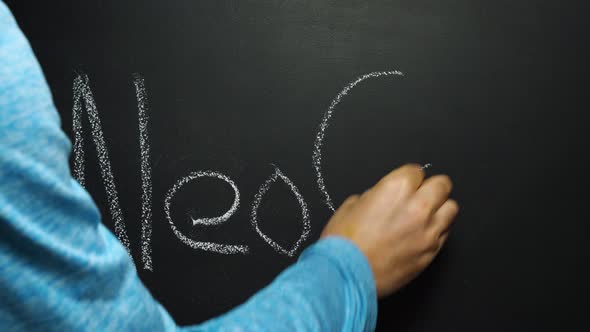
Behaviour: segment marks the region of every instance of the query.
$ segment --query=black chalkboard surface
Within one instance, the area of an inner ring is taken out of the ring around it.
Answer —
[[[588,24],[582,1],[399,1],[317,0],[29,1],[7,1],[42,64],[68,135],[77,151],[72,157],[72,169],[97,201],[107,225],[128,245],[143,281],[179,324],[194,324],[228,311],[267,284],[318,236],[331,213],[327,199],[336,207],[347,195],[364,190],[390,170],[406,162],[432,163],[430,171],[451,174],[462,210],[447,246],[433,265],[406,289],[380,302],[378,331],[584,331],[588,325],[589,268],[586,157],[587,150]]]

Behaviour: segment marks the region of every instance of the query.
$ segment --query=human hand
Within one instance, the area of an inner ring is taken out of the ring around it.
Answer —
[[[380,180],[377,184],[362,194],[350,196],[337,210],[323,230],[321,237],[340,236],[352,241],[367,257],[374,276],[378,296],[383,297],[396,291],[411,281],[430,264],[448,238],[448,231],[458,211],[458,204],[453,200],[448,198],[452,187],[449,177],[442,175],[433,176],[425,180],[422,168],[418,165],[405,165],[393,171]]]

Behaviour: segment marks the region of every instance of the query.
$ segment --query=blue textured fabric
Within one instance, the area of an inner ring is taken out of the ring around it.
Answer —
[[[340,238],[329,238],[318,242],[304,251],[297,263],[283,272],[268,286],[245,303],[226,314],[197,326],[178,327],[168,313],[151,295],[138,278],[133,263],[123,247],[101,222],[98,210],[89,195],[71,176],[68,161],[71,144],[60,128],[60,121],[41,70],[27,42],[6,6],[0,2],[0,331],[255,331],[372,331],[376,322],[376,292],[370,268],[365,257],[352,243]]]

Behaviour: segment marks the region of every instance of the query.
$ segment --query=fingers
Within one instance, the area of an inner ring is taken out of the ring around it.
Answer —
[[[438,241],[439,245],[439,251],[445,243],[448,237],[449,233],[448,231],[442,234],[441,235]]]
[[[380,191],[393,192],[406,196],[413,194],[423,182],[424,178],[424,172],[420,165],[414,164],[407,164],[391,172],[381,179],[375,186],[376,189]]]
[[[422,208],[427,209],[432,214],[436,212],[447,200],[452,188],[452,183],[449,177],[445,175],[438,175],[429,178],[422,184],[413,197],[414,204],[418,204]]]
[[[435,212],[431,220],[430,225],[435,235],[439,235],[442,239],[446,235],[458,212],[459,208],[457,202],[451,199],[449,199]]]
[[[438,237],[437,246],[438,246],[436,251],[434,254],[434,256],[438,255],[438,254],[442,249],[448,238],[449,234],[449,232],[448,231],[440,235],[439,239]]]

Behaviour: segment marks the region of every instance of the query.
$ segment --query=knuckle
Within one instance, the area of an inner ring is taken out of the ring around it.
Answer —
[[[454,200],[451,199],[448,201],[450,214],[454,217],[459,211],[459,207],[458,203]]]
[[[415,198],[410,202],[408,204],[408,212],[411,218],[418,220],[424,221],[428,218],[430,209],[429,207],[430,205],[428,201],[423,198]]]
[[[436,184],[438,187],[440,191],[440,192],[449,193],[451,189],[451,185],[449,179],[448,181],[446,176],[440,176]]]
[[[447,176],[443,175],[438,175],[430,180],[428,184],[428,191],[429,195],[444,196],[448,195],[450,193],[451,189],[451,185],[449,181]]]
[[[423,179],[424,175],[423,171],[419,165],[413,164],[408,164],[399,168],[383,178],[379,183],[379,187],[383,190],[390,192],[397,192],[408,193],[415,189],[416,183],[419,182],[419,178]]]
[[[422,249],[424,253],[433,252],[437,250],[438,246],[437,236],[433,234],[425,234],[422,240]]]
[[[412,178],[410,175],[406,175],[401,177],[400,177],[397,184],[401,189],[405,191],[409,191],[412,185]]]
[[[450,192],[452,188],[452,182],[449,176],[447,175],[438,175],[438,179],[439,185],[441,185],[445,190],[446,191]]]
[[[428,250],[431,252],[435,252],[439,250],[440,244],[440,240],[439,242],[440,236],[440,234],[434,232],[430,232],[428,236],[428,240],[427,240],[429,244],[428,246]]]
[[[419,172],[422,171],[414,165],[405,165],[400,168],[382,179],[382,186],[390,190],[398,190],[402,189],[411,188],[412,184],[414,181],[415,177],[419,176]]]
[[[404,177],[387,177],[382,180],[382,181],[380,186],[382,190],[389,192],[394,192],[401,189],[401,185],[402,187],[404,180],[405,182]]]
[[[423,255],[427,254],[432,251],[432,241],[428,238],[425,236],[418,236],[414,243],[414,249],[415,253],[419,255]]]
[[[454,185],[452,180],[448,175],[444,175],[445,180],[447,184],[449,192],[452,191]]]

